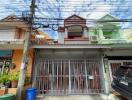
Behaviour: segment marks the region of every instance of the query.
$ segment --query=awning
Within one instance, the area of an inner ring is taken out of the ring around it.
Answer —
[[[0,50],[0,57],[11,57],[12,55],[12,50]]]

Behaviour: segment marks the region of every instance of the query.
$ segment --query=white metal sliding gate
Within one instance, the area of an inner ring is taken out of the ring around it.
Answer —
[[[77,94],[98,94],[104,92],[104,91],[101,85],[101,80],[102,76],[100,74],[99,67],[100,69],[100,64],[98,60],[94,59],[78,59],[64,60],[60,59],[56,60],[46,59],[48,60],[41,60],[38,65],[38,66],[35,67],[35,86],[37,89],[39,94],[50,95],[58,95]]]

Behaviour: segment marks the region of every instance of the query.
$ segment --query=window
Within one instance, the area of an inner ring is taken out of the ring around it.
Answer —
[[[0,74],[3,73],[8,73],[10,69],[11,59],[12,58],[0,58]]]
[[[11,62],[12,50],[0,50],[0,74],[4,72],[7,73],[9,72]]]
[[[68,27],[68,38],[70,39],[79,38],[83,36],[83,28],[80,26],[72,26]]]

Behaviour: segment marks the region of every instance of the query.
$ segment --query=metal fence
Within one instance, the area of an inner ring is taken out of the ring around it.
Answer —
[[[41,60],[38,65],[38,66],[35,67],[35,86],[37,89],[39,94],[50,95],[59,95],[78,94],[98,94],[104,92],[104,90],[101,85],[101,79],[102,77],[100,73],[100,65],[98,60],[92,59],[81,59],[63,60],[53,60],[47,59],[49,60]]]
[[[113,77],[117,69],[122,65],[132,65],[132,60],[113,60],[109,61],[110,72],[111,82],[113,81]]]

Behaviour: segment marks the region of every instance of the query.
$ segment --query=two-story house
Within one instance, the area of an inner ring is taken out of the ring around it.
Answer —
[[[76,95],[80,95],[84,96],[85,94],[89,99],[91,94],[95,94],[102,95],[106,93],[106,87],[104,79],[103,54],[104,56],[103,51],[110,47],[101,44],[97,44],[97,40],[91,42],[91,36],[95,37],[92,35],[93,27],[88,27],[86,23],[86,19],[76,15],[74,15],[69,17],[64,20],[64,26],[59,27],[58,30],[58,44],[44,45],[34,45],[32,46],[35,50],[37,53],[35,56],[34,74],[34,78],[33,83],[34,81],[34,87],[36,87],[38,91],[38,95],[39,94],[46,96],[59,96]],[[95,98],[97,98],[101,99],[102,98],[96,95]]]
[[[35,31],[31,37],[31,41],[29,53],[29,57],[28,72],[29,74],[33,73],[33,87],[37,87],[37,93],[43,96],[48,96],[44,99],[55,99],[59,96],[66,96],[66,99],[77,99],[79,100],[83,98],[84,100],[91,99],[106,100],[111,88],[109,83],[112,81],[113,75],[116,69],[121,65],[128,64],[132,64],[132,53],[131,55],[132,45],[127,43],[122,35],[120,27],[120,23],[115,22],[115,23],[110,22],[110,20],[117,20],[116,18],[110,15],[107,15],[98,20],[94,27],[90,27],[87,23],[86,19],[76,15],[72,15],[64,20],[64,26],[58,27],[58,43],[54,43],[52,40],[48,41],[48,36],[43,33],[39,31]],[[20,68],[23,51],[23,46],[25,38],[26,32],[28,32],[28,25],[24,21],[20,19],[15,16],[8,16],[8,17],[0,21],[0,69],[1,73],[6,69],[10,67],[10,63],[16,66],[14,70],[19,70]],[[104,20],[109,22],[102,23]],[[59,99],[63,99],[63,97],[59,97]],[[50,96],[55,96],[53,98]]]
[[[112,91],[111,86],[111,82],[115,71],[120,65],[127,64],[132,64],[132,56],[131,52],[132,48],[132,45],[126,42],[125,38],[122,35],[120,24],[119,22],[109,22],[115,20],[119,20],[111,15],[107,15],[98,20],[95,26],[92,27],[88,25],[86,19],[76,15],[72,15],[64,20],[64,25],[58,28],[58,44],[38,45],[32,45],[36,53],[35,58],[33,69],[34,76],[33,80],[34,84],[33,86],[37,88],[37,93],[42,96],[46,96],[45,99],[64,99],[64,97],[70,100],[75,99],[79,100],[83,98],[85,100],[89,99],[91,100],[96,99],[100,100],[104,100],[108,99],[108,94]],[[56,97],[61,95],[63,97]],[[93,95],[90,94],[95,94]]]

